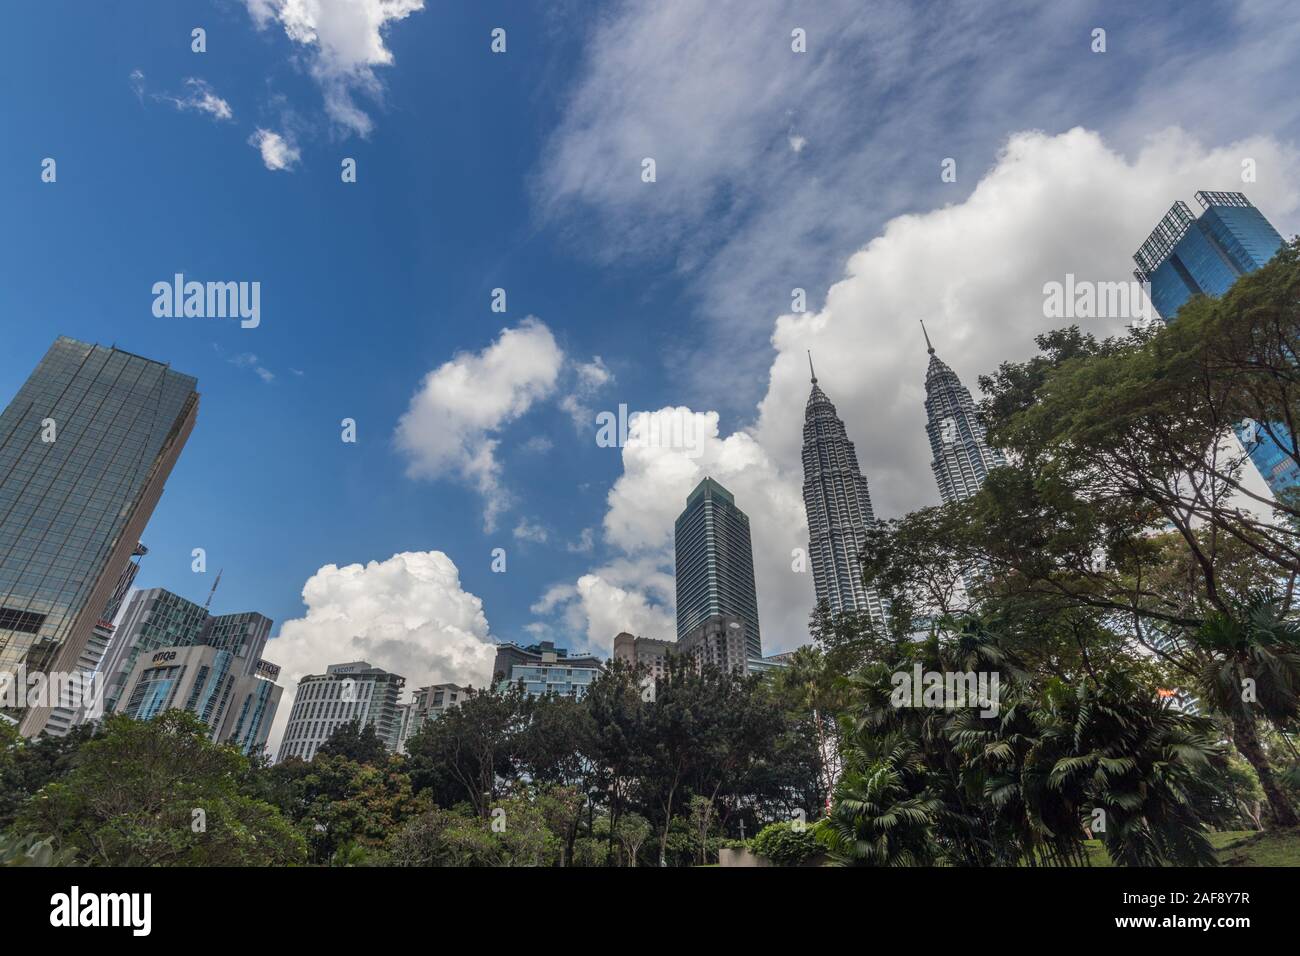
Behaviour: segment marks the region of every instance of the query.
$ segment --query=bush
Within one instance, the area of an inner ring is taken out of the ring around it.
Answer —
[[[819,849],[812,828],[806,825],[796,829],[792,821],[783,821],[765,826],[753,839],[750,847],[753,852],[770,860],[779,866],[797,866],[818,853]]]

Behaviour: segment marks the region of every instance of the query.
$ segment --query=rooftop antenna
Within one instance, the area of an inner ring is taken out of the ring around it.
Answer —
[[[928,333],[925,328],[923,319],[920,322],[925,338],[928,354],[933,355],[935,351],[928,337]]]
[[[811,351],[809,350],[807,351],[809,363],[811,379],[811,383],[815,385],[817,382],[817,377],[816,377],[811,356]]]
[[[204,606],[205,610],[209,609],[213,597],[220,582],[223,571],[223,569],[218,571],[218,573]]]

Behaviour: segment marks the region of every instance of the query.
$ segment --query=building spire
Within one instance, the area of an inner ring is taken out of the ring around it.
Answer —
[[[810,369],[811,381],[812,385],[816,385],[818,381],[813,368],[813,364],[810,350],[807,351]]]
[[[928,354],[934,355],[935,351],[928,337],[928,333],[925,328],[923,319],[920,322],[926,342]]]

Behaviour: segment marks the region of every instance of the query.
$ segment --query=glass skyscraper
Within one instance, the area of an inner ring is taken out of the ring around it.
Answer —
[[[195,378],[169,370],[168,366],[116,348],[97,346],[60,336],[0,416],[0,672],[75,672],[163,489],[163,485],[193,427],[198,403]],[[22,715],[21,732],[30,737],[42,732],[52,707],[28,707]]]
[[[210,646],[231,653],[239,677],[254,676],[273,625],[270,619],[256,612],[245,612],[214,616],[204,607],[161,588],[152,588],[134,592],[99,669],[105,688],[105,706],[108,711],[116,707],[140,659],[162,649],[198,645]]]
[[[1133,274],[1141,282],[1150,282],[1150,297],[1157,312],[1167,323],[1175,318],[1179,309],[1194,295],[1223,296],[1238,278],[1265,265],[1283,244],[1281,235],[1242,193],[1199,191],[1194,195],[1203,210],[1198,218],[1181,200],[1174,204],[1133,257],[1138,267]],[[1262,430],[1239,426],[1236,432],[1260,473],[1275,495],[1300,487],[1300,466]]]
[[[707,477],[692,491],[685,508],[675,523],[676,628],[679,641],[714,615],[729,615],[744,620],[748,655],[752,657],[762,657],[749,519],[736,505],[733,495],[717,482]]]
[[[922,323],[929,359],[925,382],[926,394],[925,406],[927,417],[926,430],[932,452],[932,468],[944,504],[967,500],[978,492],[990,470],[1006,464],[1002,454],[987,444],[984,428],[978,419],[972,396],[954,371],[938,358]]]
[[[811,390],[805,409],[802,458],[804,478],[803,495],[810,537],[809,552],[818,604],[826,603],[834,614],[851,611],[867,612],[880,623],[884,620],[882,602],[875,591],[864,587],[859,556],[867,527],[875,522],[868,484],[859,467],[854,446],[833,404],[819,386],[810,359]]]

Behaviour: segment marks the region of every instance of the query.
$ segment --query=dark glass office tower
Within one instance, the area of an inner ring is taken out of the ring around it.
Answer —
[[[59,337],[0,417],[0,671],[73,672],[160,497],[164,483],[194,425],[198,402],[195,378],[174,372],[165,365],[121,350]],[[22,713],[20,730],[29,737],[41,733],[52,708],[33,706]]]
[[[938,358],[922,323],[928,353],[930,357],[925,381],[926,395],[925,406],[927,417],[926,431],[932,451],[932,467],[943,503],[966,500],[978,492],[990,470],[1006,464],[1003,456],[987,444],[984,428],[978,419],[972,396],[953,370]]]
[[[1133,274],[1140,282],[1149,282],[1151,301],[1164,321],[1172,321],[1181,307],[1195,294],[1222,296],[1239,277],[1265,265],[1284,243],[1279,233],[1242,193],[1201,191],[1195,196],[1204,211],[1196,218],[1185,202],[1175,203],[1133,257],[1138,267]],[[1300,465],[1261,429],[1252,430],[1239,426],[1236,431],[1258,470],[1275,495],[1300,488]]]
[[[853,444],[833,404],[819,386],[810,360],[811,391],[806,405],[803,432],[803,495],[810,536],[809,553],[818,604],[825,602],[834,614],[851,611],[867,612],[878,621],[883,622],[883,606],[876,592],[863,584],[859,554],[868,527],[875,521],[867,480],[861,473]]]
[[[685,509],[675,522],[676,625],[679,641],[713,615],[730,615],[744,620],[748,653],[752,657],[762,657],[749,519],[736,505],[732,494],[711,478],[706,478],[691,492]]]

